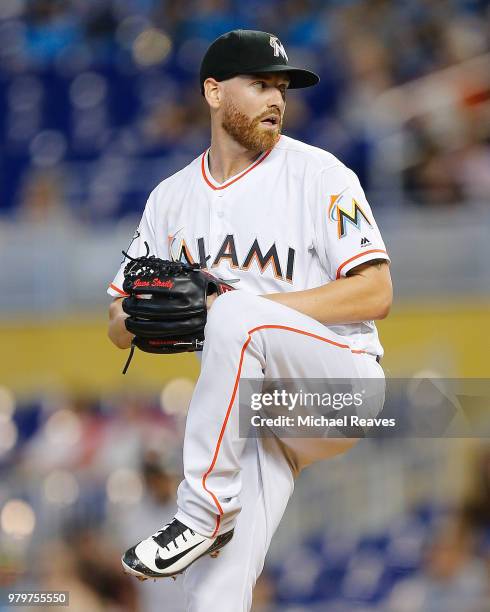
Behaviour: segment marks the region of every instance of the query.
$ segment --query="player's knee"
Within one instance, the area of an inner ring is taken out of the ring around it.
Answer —
[[[205,334],[206,338],[223,334],[229,339],[235,332],[242,335],[247,331],[247,311],[250,307],[249,301],[249,294],[241,291],[230,291],[218,297],[214,302],[208,313]]]

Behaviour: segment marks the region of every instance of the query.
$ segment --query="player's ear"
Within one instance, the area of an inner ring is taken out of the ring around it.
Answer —
[[[222,93],[220,89],[219,82],[213,78],[209,76],[204,82],[204,93],[206,100],[211,108],[217,109],[221,105]]]

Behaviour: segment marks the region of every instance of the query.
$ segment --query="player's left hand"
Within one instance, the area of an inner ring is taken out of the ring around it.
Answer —
[[[134,335],[132,347],[137,347],[146,352],[159,353],[176,353],[202,350],[207,313],[217,296],[234,288],[197,265],[165,260],[152,256],[133,258],[126,255],[130,260],[124,271],[123,290],[129,295],[122,302],[122,309],[129,315],[125,321],[126,329]]]

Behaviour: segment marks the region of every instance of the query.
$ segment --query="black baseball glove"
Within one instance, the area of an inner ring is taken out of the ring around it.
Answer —
[[[164,260],[148,255],[136,258],[123,253],[131,261],[125,266],[123,289],[128,295],[122,302],[122,309],[130,316],[125,319],[125,328],[135,336],[132,341],[131,352],[123,372],[128,369],[135,347],[147,352],[165,354],[202,350],[204,339],[204,329],[207,318],[207,296],[214,294],[219,295],[234,288],[198,265]]]

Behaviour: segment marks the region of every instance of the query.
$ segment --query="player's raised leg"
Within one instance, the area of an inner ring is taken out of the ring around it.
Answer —
[[[275,438],[250,438],[246,442],[241,459],[241,488],[239,499],[242,510],[236,520],[233,540],[221,551],[218,559],[214,560],[204,557],[186,571],[184,582],[188,612],[202,612],[212,609],[216,612],[246,612],[250,609],[254,585],[262,570],[271,539],[281,520],[294,486],[293,473],[297,473],[306,465],[317,460],[327,458],[346,451],[354,445],[356,440],[322,440],[290,438],[280,441]],[[293,354],[289,340],[285,341],[275,334],[264,339],[266,361],[263,374],[275,377],[290,375],[292,366],[296,373],[309,371],[312,375],[318,374],[318,369],[309,370],[320,356],[320,364],[326,355],[323,351],[319,353],[308,344],[295,343],[297,357],[305,357],[301,365],[293,363],[288,364],[288,355]],[[270,321],[268,316],[273,313],[277,323],[286,323],[283,316],[291,317],[291,311],[285,308],[279,316],[274,304],[259,298],[240,295],[221,303],[221,311],[246,308],[247,312],[254,313],[260,319]],[[369,359],[360,362],[354,361],[357,376],[382,376],[382,372],[375,360]],[[300,322],[292,312],[299,329],[313,333],[312,321],[306,317]],[[214,314],[222,316],[226,313],[216,310]],[[305,356],[303,348],[309,351]]]
[[[126,556],[126,565],[143,574],[145,566],[149,567],[153,576],[180,572],[202,555],[222,546],[231,538],[242,503],[241,498],[242,484],[241,461],[246,440],[239,437],[238,386],[241,378],[281,377],[290,378],[349,378],[382,376],[378,364],[370,357],[353,352],[345,342],[318,322],[285,306],[258,296],[238,291],[222,295],[212,307],[206,329],[206,340],[201,373],[189,408],[184,445],[184,463],[185,477],[178,491],[178,510],[174,524],[141,543]],[[315,460],[333,453],[329,440],[322,440],[315,451]],[[284,439],[293,456],[298,456],[302,447]],[[311,447],[310,439],[305,447]],[[347,441],[345,448],[353,444]]]

